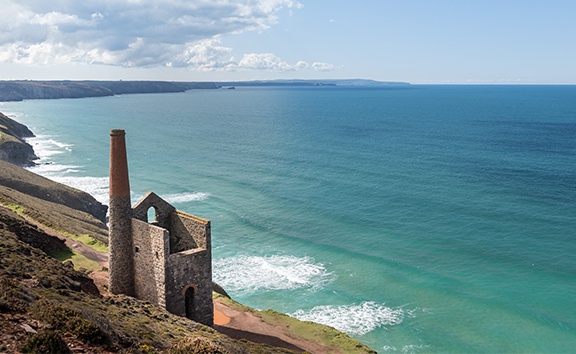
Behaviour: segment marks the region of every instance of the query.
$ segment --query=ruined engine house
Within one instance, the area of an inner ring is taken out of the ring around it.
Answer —
[[[213,324],[212,278],[211,255],[211,236],[210,221],[179,211],[151,191],[132,207],[130,199],[130,189],[126,148],[124,130],[113,130],[109,133],[111,137],[110,158],[110,200],[109,231],[110,269],[109,290],[115,294],[125,294],[166,308],[169,312],[192,319],[209,326]]]

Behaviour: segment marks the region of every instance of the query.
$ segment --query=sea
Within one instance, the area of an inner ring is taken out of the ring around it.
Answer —
[[[433,352],[567,353],[576,351],[576,86],[514,85],[407,85],[403,86],[269,87],[204,90],[165,94],[138,94],[99,98],[48,100],[0,103],[0,111],[28,126],[37,136],[28,140],[40,158],[32,171],[91,193],[100,201],[108,204],[109,130],[126,129],[132,203],[151,190],[183,211],[212,220],[214,278],[235,300],[258,309],[273,309],[300,319],[326,324],[347,333],[378,352],[423,353]]]

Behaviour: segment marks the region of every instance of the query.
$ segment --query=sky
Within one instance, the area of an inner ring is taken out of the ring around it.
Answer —
[[[576,84],[576,0],[245,0],[0,0],[0,80],[84,80],[129,80],[220,81],[278,79],[346,79],[357,78],[418,83]]]

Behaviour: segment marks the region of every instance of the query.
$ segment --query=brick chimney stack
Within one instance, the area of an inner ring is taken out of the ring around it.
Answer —
[[[110,188],[109,211],[109,249],[110,253],[109,264],[109,290],[115,294],[125,294],[130,296],[134,296],[134,267],[131,223],[132,211],[130,197],[130,191],[125,136],[125,130],[114,129],[110,131],[110,179],[109,184]]]

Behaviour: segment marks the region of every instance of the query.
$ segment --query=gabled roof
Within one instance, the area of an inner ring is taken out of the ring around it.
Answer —
[[[165,221],[169,219],[171,213],[177,209],[161,198],[153,192],[148,192],[141,200],[137,202],[133,208],[133,217],[142,221],[148,222],[148,210],[153,206],[155,210],[158,223],[161,225],[165,224]]]

